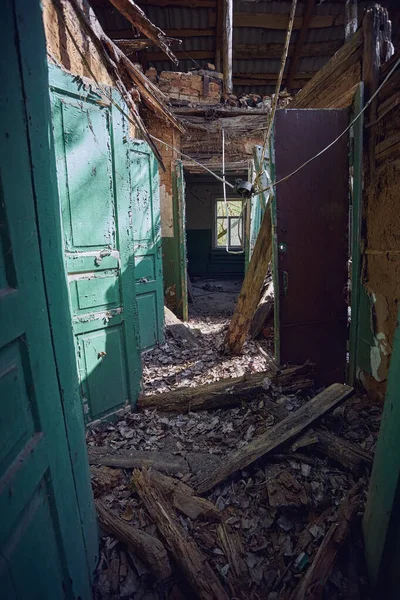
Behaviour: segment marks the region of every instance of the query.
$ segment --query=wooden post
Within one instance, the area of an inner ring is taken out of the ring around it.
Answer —
[[[223,74],[224,92],[227,94],[231,94],[233,90],[232,77],[232,54],[233,40],[232,42],[233,34],[233,0],[223,0],[223,6],[224,10],[223,15]]]
[[[215,42],[216,46],[215,53],[215,66],[217,72],[222,72],[223,66],[222,54],[223,42],[223,33],[224,11],[224,0],[217,0],[217,14],[216,37]]]
[[[358,19],[357,0],[346,0],[345,9],[345,41],[347,42],[354,34],[357,30],[358,26]]]
[[[287,79],[286,82],[286,86],[289,91],[292,87],[294,77],[296,73],[298,62],[301,55],[301,50],[305,40],[306,35],[311,19],[313,11],[315,7],[315,0],[308,0],[305,15],[304,15],[300,31],[299,31],[296,42],[294,52],[290,61]]]
[[[260,299],[263,284],[271,258],[272,245],[271,216],[270,204],[266,208],[253,252],[239,296],[235,312],[230,322],[228,330],[225,339],[225,348],[230,352],[238,355],[241,351],[250,327],[252,320]]]

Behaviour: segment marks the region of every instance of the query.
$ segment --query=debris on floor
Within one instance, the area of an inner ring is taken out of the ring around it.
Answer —
[[[225,335],[241,285],[241,279],[220,280],[210,278],[193,280],[192,284],[194,292],[195,302],[190,308],[190,319],[184,326],[190,335],[196,336],[197,346],[176,334],[177,327],[167,326],[165,343],[144,353],[142,358],[143,368],[143,390],[145,394],[166,392],[179,387],[193,387],[227,378],[266,371],[271,360],[271,339],[250,340],[246,343],[240,356],[223,355],[223,343]]]
[[[95,596],[97,600],[120,598],[150,599],[219,598],[290,599],[311,598],[368,598],[368,587],[363,568],[360,529],[360,517],[365,499],[371,462],[379,427],[380,410],[367,399],[356,395],[342,402],[330,400],[331,411],[290,435],[267,455],[249,463],[211,487],[198,483],[218,472],[233,456],[257,446],[258,440],[268,438],[288,417],[293,421],[315,403],[316,391],[284,392],[271,382],[235,407],[184,413],[164,413],[153,408],[127,414],[119,421],[89,430],[87,435],[94,491],[103,531],[101,559],[96,572]],[[141,540],[139,531],[156,539],[161,563],[156,569],[143,549],[140,553],[128,533]],[[351,459],[341,459],[343,453],[350,452]],[[123,462],[127,455],[132,462]]]

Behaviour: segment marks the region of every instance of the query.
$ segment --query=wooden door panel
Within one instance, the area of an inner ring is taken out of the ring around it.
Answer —
[[[345,378],[347,327],[347,306],[346,289],[347,285],[349,180],[348,137],[344,136],[327,151],[287,180],[276,186],[276,199],[275,232],[276,236],[274,264],[278,271],[278,291],[276,295],[280,354],[278,358],[281,364],[287,362],[301,363],[310,358],[316,363],[320,383],[344,382]],[[348,110],[333,110],[315,109],[305,110],[278,110],[275,123],[275,160],[276,180],[279,181],[332,142],[348,126]]]
[[[114,207],[110,120],[109,111],[97,104],[75,105],[75,100],[60,98],[59,103],[63,125],[60,135],[64,133],[58,142],[64,145],[65,166],[67,181],[67,193],[62,196],[62,212],[65,225],[65,234],[66,250],[70,249],[115,246],[115,211]]]
[[[142,350],[150,348],[163,340],[164,305],[162,269],[160,208],[158,166],[152,151],[146,143],[136,140],[131,143],[131,186],[133,217],[134,249],[136,294],[138,308],[140,337]]]
[[[18,600],[51,598],[55,600],[78,597],[87,600],[91,597],[90,578],[66,430],[65,413],[67,405],[59,383],[63,366],[55,362],[54,339],[51,333],[49,314],[49,299],[44,281],[43,259],[38,228],[38,215],[46,201],[51,199],[49,182],[52,178],[48,115],[40,120],[41,132],[45,131],[45,141],[40,145],[40,134],[35,135],[34,127],[48,107],[45,39],[39,2],[24,3],[13,0],[4,0],[0,22],[0,37],[8,52],[0,54],[0,71],[2,82],[0,93],[0,281],[0,576],[1,596]],[[26,79],[35,76],[35,89],[30,89]],[[25,37],[21,31],[28,22],[30,31]],[[36,185],[38,179],[47,182],[40,190]],[[26,55],[29,48],[30,69],[26,68]]]
[[[125,120],[102,93],[93,93],[92,89],[78,88],[74,79],[56,68],[51,68],[52,98],[58,178],[64,233],[64,247],[74,330],[82,399],[86,421],[90,422],[110,415],[127,405],[135,403],[140,389],[141,365],[139,354],[137,312],[134,281],[133,238],[133,225],[130,203],[128,146],[125,142],[127,127]]]
[[[90,411],[91,420],[98,419],[125,405],[129,399],[127,379],[126,348],[125,350],[123,324],[103,329],[99,329],[77,336],[77,346],[79,350],[79,369],[84,376],[82,378],[83,400],[85,411]]]

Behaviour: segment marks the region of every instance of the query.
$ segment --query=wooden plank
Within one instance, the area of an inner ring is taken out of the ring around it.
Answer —
[[[108,447],[88,447],[88,459],[90,465],[105,465],[111,467],[132,469],[135,468],[153,468],[161,472],[173,475],[177,473],[181,473],[185,474],[189,472],[188,466],[184,458],[170,453],[151,451],[127,450],[114,450]]]
[[[316,600],[322,598],[329,578],[332,572],[340,550],[348,536],[354,519],[357,513],[362,507],[362,483],[358,483],[352,488],[343,501],[338,512],[336,520],[330,527],[321,544],[311,565],[291,596],[291,600],[298,600],[311,599]]]
[[[234,27],[251,27],[278,30],[287,30],[289,20],[289,16],[284,14],[252,13],[234,12]],[[310,19],[309,28],[328,28],[338,26],[343,26],[344,22],[344,14],[335,16],[325,15],[315,15]],[[294,19],[293,29],[297,30],[301,29],[303,21],[303,17],[299,16]]]
[[[365,466],[371,466],[373,457],[370,453],[363,451],[361,447],[327,431],[321,427],[316,426],[314,430],[306,430],[303,434],[292,447],[293,451],[305,445],[314,444],[314,448],[326,456],[339,463],[356,475],[359,475]],[[279,421],[285,419],[290,413],[282,406],[264,396],[264,407]],[[300,446],[300,439],[302,443]]]
[[[271,258],[272,241],[271,226],[271,213],[270,206],[267,204],[264,214],[254,249],[238,299],[235,312],[230,322],[224,342],[226,349],[233,354],[239,354],[241,351],[251,325],[252,320],[260,299],[262,287],[268,268]]]
[[[278,78],[278,73],[234,73],[234,78],[245,78],[249,80],[253,79],[259,81],[268,81],[275,82]],[[300,72],[295,75],[294,79],[311,79],[317,73],[313,71],[307,72]]]
[[[244,469],[260,458],[263,457],[289,440],[297,436],[312,423],[342,402],[352,394],[355,389],[346,385],[337,383],[330,386],[285,419],[263,434],[255,438],[246,446],[227,457],[218,469],[201,480],[197,486],[197,492],[201,494],[207,492],[237,471]]]
[[[172,574],[171,565],[165,547],[159,539],[144,532],[129,524],[120,518],[115,512],[108,510],[100,499],[95,502],[100,524],[102,528],[126,545],[128,549],[138,556],[150,569],[153,574],[158,580],[163,581],[167,580]]]
[[[273,43],[267,44],[235,44],[233,55],[234,59],[241,60],[246,59],[253,60],[257,58],[281,58],[282,52],[282,44]],[[324,42],[303,43],[299,51],[299,57],[330,56],[334,54],[342,45],[341,40],[335,40]],[[292,58],[296,47],[295,43],[290,43],[288,56]]]
[[[171,310],[164,306],[165,326],[166,330],[176,339],[179,339],[185,342],[187,347],[198,347],[198,340],[188,327],[181,320],[177,318]]]
[[[215,67],[218,72],[222,72],[223,56],[222,58],[223,40],[223,31],[224,9],[224,0],[217,0],[217,8],[216,6],[217,14],[216,30],[215,47]]]
[[[168,57],[176,64],[178,64],[178,60],[170,48],[170,42],[164,32],[150,21],[140,7],[132,0],[109,0],[118,11],[137,29],[147,37],[153,41],[155,45],[159,46]]]
[[[328,107],[325,99],[327,95],[327,90],[330,85],[338,87],[338,83],[342,78],[346,85],[346,89],[350,88],[361,80],[361,61],[363,49],[363,33],[360,29],[346,44],[342,46],[330,60],[296,96],[290,107],[293,108],[323,108]],[[337,93],[337,108],[344,106],[340,103],[341,97],[341,93]],[[358,67],[353,72],[352,67]]]
[[[136,470],[133,475],[133,480],[135,488],[157,528],[170,554],[192,589],[196,597],[202,600],[228,600],[228,596],[208,562],[190,535],[179,522],[170,504],[165,498],[159,488],[154,485],[148,473]]]
[[[289,91],[291,90],[301,52],[301,49],[305,40],[308,29],[312,18],[312,14],[315,7],[315,0],[308,0],[306,10],[299,33],[296,39],[295,48],[293,54],[289,63],[289,67],[288,72],[286,79],[286,86]]]
[[[223,72],[224,94],[231,94],[233,90],[232,75],[232,61],[233,27],[233,0],[223,0],[223,14],[222,39],[223,45],[222,49],[223,67]]]
[[[299,367],[290,367],[278,373],[265,372],[245,375],[241,377],[224,379],[213,383],[191,388],[178,388],[170,392],[140,397],[137,405],[139,409],[157,409],[167,412],[183,412],[201,410],[207,410],[238,405],[249,397],[253,397],[264,390],[263,386],[266,377],[270,379],[274,385],[286,393],[308,389],[313,385],[313,367],[309,362]]]
[[[143,50],[147,48],[155,45],[155,43],[150,40],[146,38],[137,38],[133,39],[113,39],[114,42],[121,50],[127,54],[137,52]],[[158,60],[165,60],[165,54],[162,52],[158,53],[161,58]]]
[[[196,60],[203,60],[214,59],[215,53],[212,51],[196,50],[198,51],[190,51],[190,57],[186,51],[175,51],[176,57],[181,60],[187,60],[191,57]],[[165,55],[160,52],[147,52],[146,57],[149,62],[165,61]]]

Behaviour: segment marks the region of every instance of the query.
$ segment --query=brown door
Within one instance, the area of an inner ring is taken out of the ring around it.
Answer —
[[[316,363],[318,383],[344,382],[346,369],[347,313],[348,208],[349,198],[348,138],[346,134],[327,151],[286,181],[277,185],[274,221],[275,225],[274,262],[277,286],[276,301],[276,341],[277,359],[280,364],[289,363],[300,364],[309,358]],[[348,126],[348,110],[314,109],[288,109],[277,112],[275,126],[275,165],[277,181],[293,171],[328,145]]]

